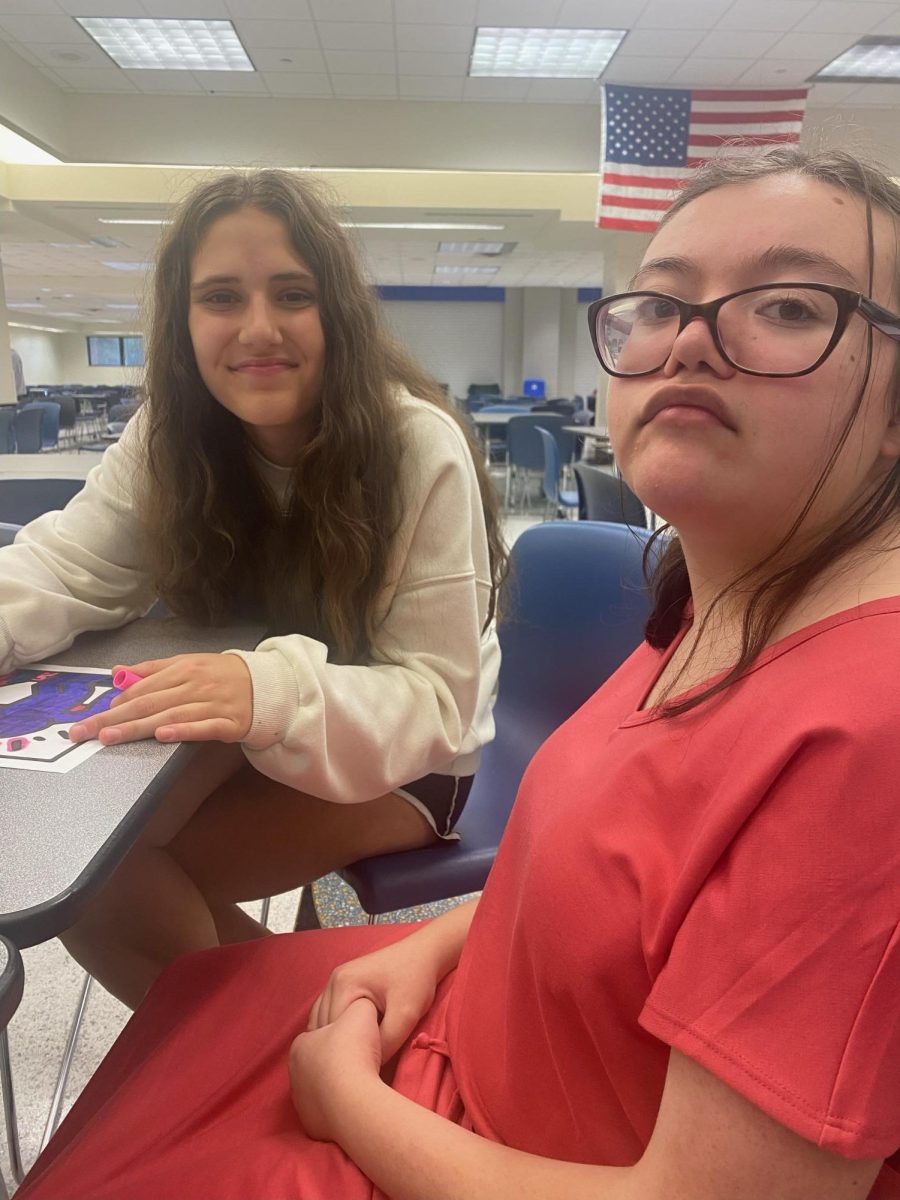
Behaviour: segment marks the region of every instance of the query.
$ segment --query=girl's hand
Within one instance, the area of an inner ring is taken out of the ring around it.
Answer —
[[[203,654],[178,655],[170,658],[139,663],[127,668],[144,677],[115,699],[107,712],[89,718],[71,727],[69,736],[74,742],[97,738],[105,745],[153,737],[162,742],[201,741],[239,742],[248,735],[252,720],[252,684],[249,671],[242,659],[235,654]]]
[[[308,1023],[308,1031],[322,1030],[333,1025],[360,999],[366,999],[381,1016],[379,1044],[380,1056],[378,1066],[392,1058],[433,1002],[437,985],[443,974],[435,955],[429,953],[429,928],[425,927],[402,940],[344,964],[334,970],[324,990],[313,1004]]]
[[[289,1069],[292,1099],[305,1131],[313,1140],[338,1141],[339,1122],[352,1104],[365,1103],[364,1093],[369,1088],[377,1089],[385,1086],[380,1079],[381,1049],[377,1009],[367,1000],[357,1000],[348,1006],[333,1023],[315,1031],[301,1034],[292,1043],[289,1058]]]

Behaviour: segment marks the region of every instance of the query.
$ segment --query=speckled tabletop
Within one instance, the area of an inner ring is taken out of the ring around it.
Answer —
[[[0,931],[21,948],[51,938],[71,924],[83,903],[98,891],[135,840],[170,783],[193,752],[193,748],[142,741],[104,749],[63,775],[0,768]],[[174,620],[143,619],[116,631],[81,635],[70,650],[51,656],[55,664],[101,667],[188,652],[213,652],[229,648],[252,648],[263,634],[258,628],[241,627],[202,629]]]

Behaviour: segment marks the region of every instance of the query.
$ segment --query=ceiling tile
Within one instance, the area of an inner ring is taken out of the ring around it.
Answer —
[[[461,53],[468,55],[471,51],[475,33],[475,26],[469,25],[400,24],[396,25],[396,42],[398,51],[416,52]]]
[[[742,58],[746,59],[763,56],[779,39],[779,32],[745,31],[720,31],[716,30],[707,34],[698,45],[694,53],[698,58]]]
[[[264,74],[263,78],[270,92],[277,96],[320,96],[329,97],[333,95],[330,79],[327,74],[317,73],[302,74],[286,72],[274,72]]]
[[[536,79],[531,82],[527,98],[529,102],[553,102],[586,103],[591,97],[594,91],[595,81],[591,79]]]
[[[556,25],[561,28],[622,29],[632,28],[636,23],[641,11],[645,6],[646,0],[563,0],[557,16]]]
[[[808,106],[822,106],[841,105],[860,89],[860,83],[818,82],[811,87],[808,99]]]
[[[307,0],[225,0],[226,6],[231,16],[235,18],[278,19],[305,20],[313,19]],[[145,0],[148,5],[154,0]]]
[[[889,18],[897,12],[897,4],[862,2],[857,3],[837,2],[833,0],[822,0],[809,15],[796,26],[796,30],[823,33],[848,33],[861,36],[869,32],[881,22]]]
[[[240,19],[235,21],[235,28],[246,49],[265,48],[290,48],[319,49],[315,24],[311,21],[257,20]]]
[[[44,43],[63,44],[67,43],[95,45],[93,41],[71,16],[42,14],[28,15],[3,14],[0,18],[0,25],[4,31],[17,40],[27,44]]]
[[[560,0],[479,0],[476,12],[476,24],[480,26],[541,27],[551,27],[555,25],[558,11],[560,7]]]
[[[783,58],[794,58],[819,59],[823,66],[844,52],[855,40],[851,34],[834,34],[805,32],[801,33],[795,32],[784,35],[768,52],[770,57]]]
[[[621,57],[616,55],[602,75],[602,82],[653,86],[667,83],[673,73],[684,61],[683,56],[673,57],[654,56],[650,57]]]
[[[394,0],[395,20],[399,23],[457,24],[474,24],[477,0],[456,0],[451,4],[444,0]]]
[[[194,78],[200,85],[202,89],[210,94],[237,94],[256,93],[265,94],[267,90],[261,76],[258,72],[239,71],[197,71],[192,73]]]
[[[616,52],[616,57],[662,57],[685,56],[691,53],[704,36],[700,30],[668,30],[636,29],[629,32]]]
[[[870,32],[873,34],[882,34],[890,36],[896,36],[900,35],[900,11],[896,11],[895,13],[877,26]]]
[[[56,67],[54,72],[80,92],[136,92],[135,87],[122,70],[114,67],[103,69],[94,68],[80,69],[67,69]]]
[[[698,29],[706,31],[714,27],[718,21],[731,5],[731,0],[691,0],[690,4],[673,4],[671,0],[650,0],[636,22],[636,27],[664,29]]]
[[[383,22],[343,22],[321,21],[316,26],[321,46],[326,50],[343,50],[394,51],[394,30],[391,24]]]
[[[334,93],[337,98],[397,98],[397,79],[391,75],[336,74],[332,72],[331,77]]]
[[[248,49],[248,53],[257,71],[268,72],[278,72],[282,71],[290,73],[311,72],[323,73],[327,71],[324,58],[320,50],[306,50],[286,47],[282,49]]]
[[[530,83],[528,79],[486,78],[480,77],[465,79],[464,96],[465,100],[496,100],[521,101],[525,99]]]
[[[51,67],[55,70],[93,68],[104,71],[113,67],[112,60],[97,46],[91,42],[87,44],[64,43],[60,44],[42,44],[32,43],[29,48],[36,58],[46,65]]]
[[[795,87],[804,85],[811,75],[821,68],[821,60],[797,59],[764,59],[752,64],[740,78],[740,83],[761,86]]]
[[[124,70],[120,72],[141,92],[150,93],[164,92],[187,93],[202,93],[203,91],[191,72],[180,70]]]
[[[816,7],[816,0],[737,0],[718,22],[716,28],[723,30],[745,30],[786,31],[790,30]]]
[[[393,52],[373,52],[332,50],[324,52],[329,72],[342,74],[375,75],[394,75],[396,70],[395,56]]]
[[[65,12],[75,16],[118,17],[148,17],[148,12],[140,0],[58,0],[59,7]]]
[[[456,100],[463,100],[464,79],[443,75],[401,75],[398,81],[399,95],[405,98]]]
[[[12,14],[27,15],[48,14],[59,15],[60,11],[59,7],[54,0],[0,0],[0,14]]]
[[[859,86],[857,90],[844,105],[847,109],[852,110],[863,107],[875,107],[896,108],[900,107],[900,83],[872,83]]]
[[[315,18],[322,21],[383,21],[392,22],[393,16],[391,0],[309,0],[309,4]]]
[[[412,53],[400,52],[398,56],[398,70],[401,75],[433,75],[466,77],[470,57],[466,54],[448,54]]]
[[[705,59],[691,58],[674,71],[668,81],[671,85],[679,84],[701,86],[728,86],[737,81],[752,64],[751,59]]]
[[[142,7],[144,11],[142,15],[160,18],[184,18],[186,5],[185,0],[143,0]],[[231,16],[224,0],[189,0],[189,17],[199,19],[227,19]],[[85,10],[88,6],[84,0],[64,0],[73,7],[69,11],[78,11],[78,15],[85,15]],[[117,0],[101,0],[117,11],[122,7]],[[90,7],[91,15],[101,15],[96,12],[97,0],[91,0]]]

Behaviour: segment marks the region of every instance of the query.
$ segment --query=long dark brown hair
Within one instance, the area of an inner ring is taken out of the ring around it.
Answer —
[[[748,569],[716,595],[700,626],[693,650],[665,694],[671,697],[715,609],[727,598],[740,594],[743,608],[740,651],[736,662],[717,681],[680,701],[666,700],[661,714],[672,717],[698,706],[742,678],[767,644],[781,621],[817,576],[851,552],[900,512],[900,461],[871,493],[862,497],[839,522],[824,530],[796,553],[790,546],[829,477],[858,416],[870,377],[872,358],[872,330],[869,325],[863,376],[849,415],[801,511],[767,559]],[[756,158],[717,158],[696,171],[661,221],[660,227],[698,197],[725,185],[747,183],[778,174],[792,174],[816,180],[854,195],[864,201],[868,255],[868,292],[872,291],[875,259],[872,208],[879,208],[900,224],[900,188],[880,169],[839,150],[810,153],[786,146]],[[651,647],[667,649],[682,628],[691,595],[690,581],[680,540],[666,524],[654,533],[646,548],[644,562],[654,604],[644,632]],[[900,361],[891,380],[892,418],[900,421]]]
[[[159,594],[173,611],[204,625],[251,616],[282,632],[298,630],[324,639],[340,661],[364,661],[377,640],[377,597],[387,581],[392,543],[402,519],[398,481],[403,448],[399,430],[398,385],[453,416],[467,441],[478,477],[489,546],[492,583],[490,621],[507,567],[496,493],[472,437],[445,400],[438,386],[382,328],[376,295],[360,266],[357,252],[320,180],[277,170],[226,173],[197,187],[179,206],[161,242],[156,265],[146,371],[149,483],[141,502],[153,574]],[[288,513],[282,514],[254,465],[252,449],[239,420],[214,399],[201,379],[188,329],[191,263],[203,239],[215,220],[249,206],[281,220],[294,250],[314,274],[327,353],[316,426],[293,470]]]

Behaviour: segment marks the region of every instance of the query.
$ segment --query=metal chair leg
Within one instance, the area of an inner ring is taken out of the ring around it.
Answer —
[[[259,920],[260,924],[264,927],[268,927],[268,922],[271,898],[267,897],[262,901]]]
[[[377,924],[379,920],[378,914],[367,914],[367,925],[371,926]]]
[[[20,1146],[7,1030],[5,1028],[0,1034],[0,1086],[2,1090],[3,1109],[5,1114],[6,1134],[10,1163],[10,1170],[15,1184],[21,1183],[24,1177]],[[0,1197],[6,1195],[5,1185],[0,1177],[1,1188]]]
[[[59,1125],[61,1111],[73,1059],[93,981],[92,975],[86,973],[74,1019],[69,1034],[58,1076],[54,1093],[40,1146],[40,1152],[43,1152]]]

